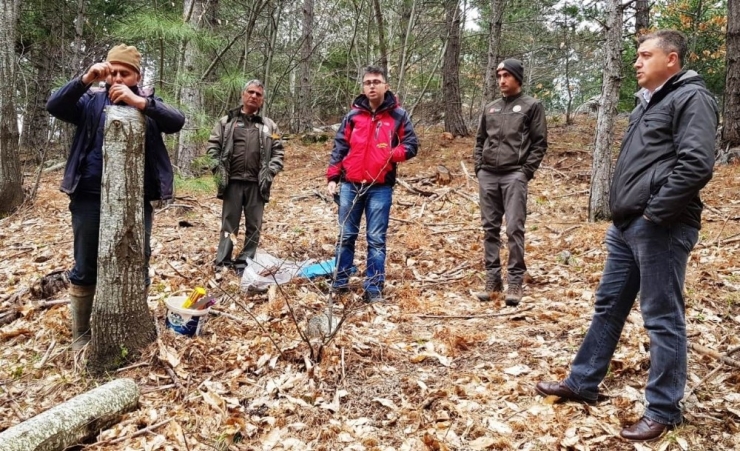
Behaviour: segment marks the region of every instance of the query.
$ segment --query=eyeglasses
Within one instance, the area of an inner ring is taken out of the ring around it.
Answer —
[[[384,81],[376,79],[372,80],[366,80],[362,82],[363,85],[367,87],[373,86],[377,86],[385,83]]]

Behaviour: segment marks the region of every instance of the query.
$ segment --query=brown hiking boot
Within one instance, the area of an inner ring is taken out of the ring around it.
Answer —
[[[509,283],[507,293],[505,299],[505,303],[509,306],[515,306],[519,305],[523,295],[522,291],[522,287],[521,283]]]
[[[475,292],[474,295],[482,302],[488,302],[496,298],[498,294],[503,292],[503,285],[502,280],[498,277],[494,277],[488,276],[485,288],[485,291]]]

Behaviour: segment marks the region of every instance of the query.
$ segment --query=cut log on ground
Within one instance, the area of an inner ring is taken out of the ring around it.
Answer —
[[[118,379],[79,395],[34,417],[0,433],[0,451],[58,451],[92,438],[100,431],[118,422],[122,414],[135,409],[138,405],[140,390],[132,379]]]

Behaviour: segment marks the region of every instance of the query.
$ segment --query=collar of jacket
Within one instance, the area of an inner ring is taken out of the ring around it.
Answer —
[[[242,108],[241,105],[229,111],[227,115],[227,122],[230,121],[241,114],[245,114],[241,112]],[[253,122],[264,124],[263,117],[257,114],[255,114],[250,116]],[[246,113],[245,116],[247,116]]]
[[[524,95],[523,91],[520,91],[520,92],[514,95],[510,96],[502,96],[502,99],[507,103],[511,102],[518,99]]]
[[[395,108],[398,104],[396,97],[389,89],[385,94],[384,99],[380,106],[379,106],[375,112],[376,114],[381,112]],[[369,100],[365,94],[361,94],[354,100],[353,105],[354,108],[363,110],[372,113]]]
[[[693,70],[683,70],[671,77],[651,96],[649,104],[655,104],[661,100],[669,93],[681,86],[688,83],[698,83],[704,86],[703,80],[699,74]],[[639,99],[641,103],[647,103],[642,93],[647,90],[644,87],[634,94]]]

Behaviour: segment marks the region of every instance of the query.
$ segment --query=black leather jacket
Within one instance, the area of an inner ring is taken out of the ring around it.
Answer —
[[[612,180],[610,192],[610,206],[614,225],[623,230],[636,218],[643,215],[653,222],[667,227],[679,221],[700,229],[702,205],[699,193],[712,177],[714,161],[715,134],[718,121],[718,110],[717,103],[699,75],[693,71],[682,71],[671,78],[647,101],[642,90],[636,94],[640,103],[631,113],[628,128],[624,136]]]

